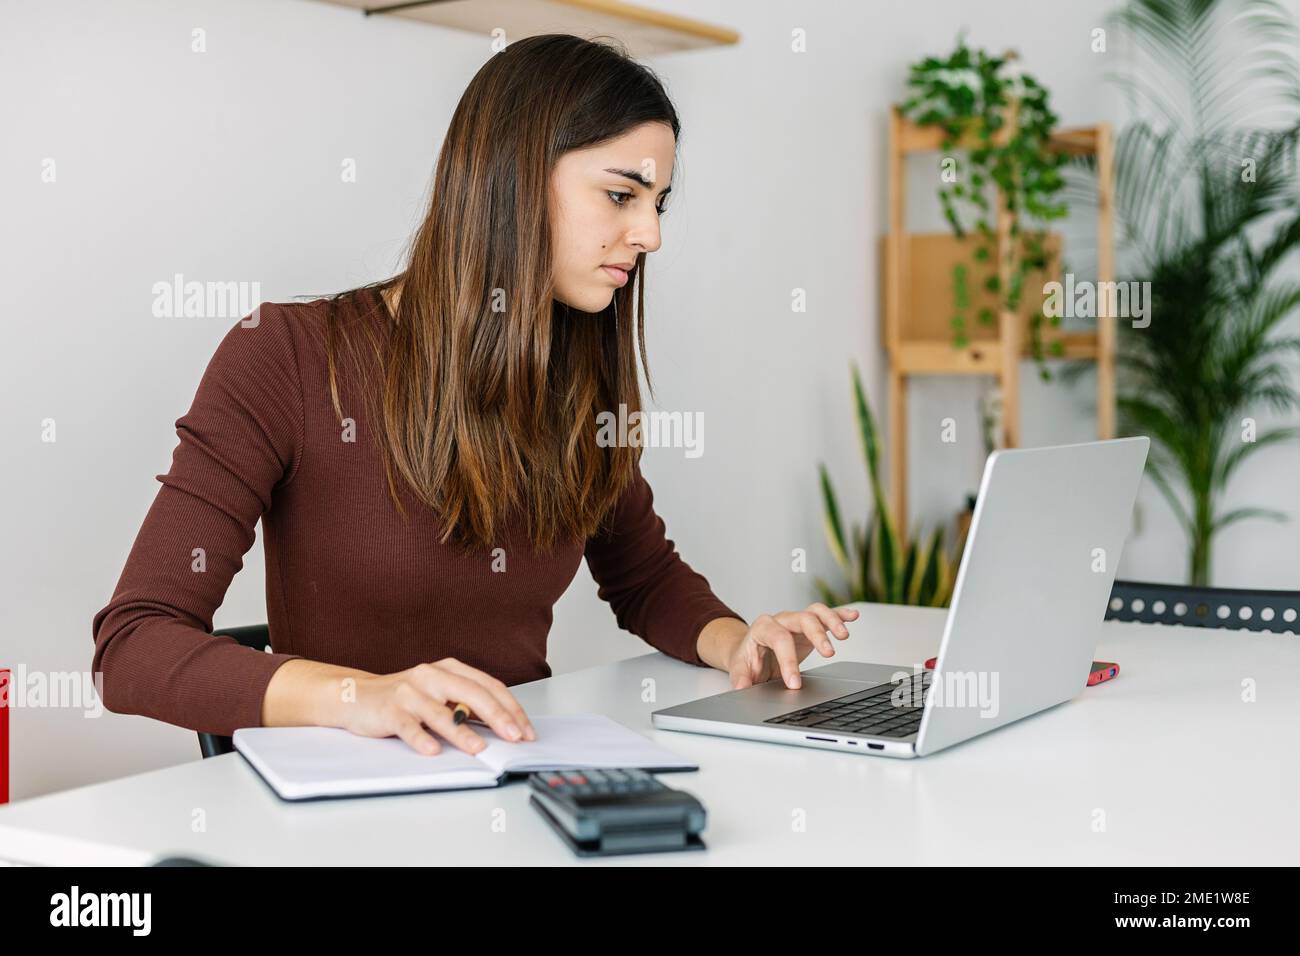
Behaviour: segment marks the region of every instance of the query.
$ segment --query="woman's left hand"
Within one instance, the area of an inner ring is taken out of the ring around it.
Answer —
[[[744,636],[732,651],[728,660],[727,669],[734,689],[741,689],[782,675],[788,688],[795,689],[801,686],[799,664],[816,647],[823,657],[834,656],[834,648],[827,635],[828,631],[840,640],[848,639],[849,633],[843,622],[855,620],[859,615],[859,611],[841,607],[833,609],[816,602],[803,611],[784,611],[756,618]]]

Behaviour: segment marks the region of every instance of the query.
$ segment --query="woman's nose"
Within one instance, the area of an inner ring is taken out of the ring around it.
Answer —
[[[640,218],[627,236],[628,244],[647,253],[655,252],[660,246],[661,240],[658,214],[652,208],[648,217]]]

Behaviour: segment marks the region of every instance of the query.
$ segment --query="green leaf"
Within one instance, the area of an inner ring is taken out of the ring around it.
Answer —
[[[852,603],[852,598],[846,599],[834,590],[822,578],[818,577],[814,579],[814,584],[821,602],[832,607],[845,603]]]
[[[859,372],[854,363],[852,371],[855,407],[864,457],[866,461],[876,515],[876,524],[879,547],[878,555],[882,588],[887,600],[896,600],[898,592],[899,566],[899,543],[880,481],[879,452],[875,423],[866,399]]]
[[[1287,521],[1287,515],[1277,510],[1254,507],[1245,507],[1225,513],[1215,518],[1211,526],[1212,532],[1216,532],[1229,525],[1238,521],[1250,518],[1268,518],[1275,521],[1282,522]]]
[[[856,418],[859,429],[859,436],[864,457],[874,493],[878,491],[879,483],[879,456],[875,425],[865,394],[860,375],[855,362],[852,366],[852,379]]]
[[[898,561],[898,544],[891,522],[887,518],[887,513],[880,512],[882,520],[877,521],[878,560],[881,582],[881,599],[890,603],[899,603],[900,581],[900,569]]]
[[[848,557],[838,504],[826,467],[819,464],[819,469],[824,509],[824,528],[828,545],[837,563],[846,574],[851,574],[851,568]]]
[[[935,529],[926,550],[926,559],[923,563],[923,569],[919,577],[914,603],[923,606],[934,606],[940,583],[940,569],[943,557],[943,528]]]
[[[1189,536],[1193,533],[1193,523],[1187,511],[1177,496],[1162,469],[1154,460],[1148,458],[1145,471],[1157,488],[1165,498],[1176,518]]]
[[[898,585],[897,603],[910,604],[917,578],[918,554],[918,547],[916,538],[914,535],[906,549]]]
[[[1287,441],[1300,436],[1300,426],[1287,426],[1272,429],[1256,436],[1255,442],[1243,442],[1224,456],[1221,460],[1215,474],[1215,485],[1220,488],[1225,487],[1228,481],[1239,465],[1252,454],[1261,448]]]

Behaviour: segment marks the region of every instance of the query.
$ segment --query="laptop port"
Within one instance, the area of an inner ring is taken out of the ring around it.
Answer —
[[[872,743],[868,743],[867,745],[870,749],[879,750],[884,750],[884,744]]]
[[[839,741],[833,738],[827,738],[811,736],[806,735],[806,739],[820,741],[837,743]]]

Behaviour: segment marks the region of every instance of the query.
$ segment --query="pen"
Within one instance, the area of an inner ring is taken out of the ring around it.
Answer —
[[[454,708],[453,719],[453,725],[459,725],[464,722],[468,718],[470,711],[469,707],[463,703],[457,703]]]

